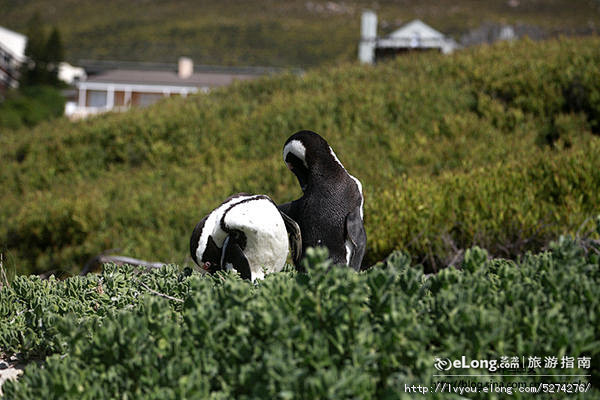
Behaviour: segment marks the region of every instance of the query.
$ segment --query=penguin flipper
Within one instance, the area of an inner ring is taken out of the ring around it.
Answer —
[[[226,269],[227,264],[231,264],[236,271],[241,275],[242,279],[252,280],[252,276],[249,264],[247,259],[238,243],[231,239],[229,235],[225,240],[223,246],[221,258],[221,268]]]
[[[302,248],[302,243],[301,232],[299,227],[297,223],[290,217],[280,209],[280,213],[283,219],[288,235],[291,256],[293,261],[296,266],[299,264],[301,258]],[[285,203],[288,204],[292,203]]]
[[[282,214],[284,213],[288,216],[290,216],[292,211],[292,206],[293,202],[290,202],[278,205],[277,206],[277,207]]]
[[[345,225],[346,229],[346,238],[351,241],[353,248],[349,263],[349,266],[360,272],[362,260],[364,256],[366,248],[366,234],[363,221],[361,217],[360,209],[358,206],[354,211],[350,212],[346,217]]]

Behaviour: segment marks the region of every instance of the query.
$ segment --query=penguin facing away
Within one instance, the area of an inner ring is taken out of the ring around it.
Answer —
[[[251,195],[240,193],[230,197],[205,217],[196,225],[190,240],[190,252],[195,263],[210,273],[222,270],[237,270],[242,278],[252,280],[263,279],[266,273],[282,271],[289,249],[295,264],[299,261],[301,236],[298,226],[291,218],[279,211],[276,205],[267,195]]]
[[[364,198],[360,181],[348,173],[326,140],[316,133],[304,130],[296,133],[286,140],[283,150],[283,157],[288,167],[296,176],[304,195],[297,200],[280,205],[279,209],[298,223],[302,237],[302,256],[307,247],[324,246],[328,248],[332,261],[337,264],[345,264],[359,271],[366,248],[366,233],[364,228],[363,215]]]

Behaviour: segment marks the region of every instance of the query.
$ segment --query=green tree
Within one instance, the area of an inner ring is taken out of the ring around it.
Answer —
[[[57,27],[53,27],[45,47],[45,58],[47,63],[48,83],[56,85],[59,83],[58,77],[59,63],[64,60],[64,48],[60,33]]]
[[[31,18],[28,23],[26,32],[27,40],[27,44],[25,50],[25,55],[28,61],[23,64],[21,84],[24,86],[30,86],[43,83],[45,80],[45,74],[46,66],[45,57],[46,39],[44,26],[40,15],[37,11]]]
[[[46,29],[39,13],[36,12],[29,21],[26,34],[28,39],[25,51],[28,61],[23,65],[21,85],[25,86],[46,85],[58,86],[58,74],[59,64],[64,58],[64,47],[60,33],[57,27],[53,27],[50,35],[46,35]]]

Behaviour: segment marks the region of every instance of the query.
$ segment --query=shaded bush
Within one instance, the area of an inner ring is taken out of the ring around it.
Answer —
[[[0,128],[9,129],[16,129],[24,127],[32,127],[42,122],[60,117],[64,114],[65,99],[57,88],[42,86],[33,86],[21,89],[19,92],[10,92],[6,99],[0,103]]]

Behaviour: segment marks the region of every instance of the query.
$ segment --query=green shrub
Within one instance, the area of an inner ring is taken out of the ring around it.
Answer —
[[[271,275],[255,285],[230,274],[212,276],[182,273],[172,266],[141,275],[130,268],[106,267],[101,275],[43,281],[36,277],[18,277],[10,287],[0,290],[0,349],[19,352],[29,357],[42,356],[42,364],[30,363],[19,380],[2,386],[8,399],[48,398],[157,398],[321,398],[408,399],[416,396],[405,391],[405,384],[435,387],[440,372],[433,367],[435,358],[499,359],[505,356],[549,356],[592,357],[591,369],[571,369],[568,373],[590,375],[594,385],[589,392],[571,398],[591,399],[598,397],[598,320],[600,301],[596,294],[600,279],[600,260],[587,244],[563,237],[539,255],[526,254],[516,262],[488,258],[487,251],[477,248],[468,250],[461,270],[451,267],[429,277],[405,253],[397,252],[366,272],[357,273],[346,268],[331,268],[324,251],[314,250],[307,254],[308,275],[287,271]],[[525,382],[532,385],[556,380],[538,375],[559,373],[560,369],[535,368],[534,377],[496,377],[504,372],[470,369],[464,371],[473,382]],[[472,398],[497,399],[503,395],[479,394]],[[514,392],[514,399],[526,399],[532,395]],[[460,398],[444,393],[431,398]],[[148,287],[172,298],[167,299],[149,291]]]
[[[488,249],[492,255],[514,258],[528,250],[539,250],[559,234],[576,232],[588,216],[599,214],[599,136],[592,133],[600,70],[599,42],[598,38],[556,40],[539,43],[522,41],[470,49],[445,57],[434,54],[411,55],[373,67],[350,65],[312,71],[300,77],[290,74],[237,83],[229,88],[183,99],[169,99],[147,109],[103,116],[76,123],[61,120],[37,127],[26,134],[8,132],[0,136],[0,186],[4,189],[0,206],[0,246],[13,255],[12,266],[20,273],[37,273],[59,268],[71,273],[80,270],[87,259],[107,249],[117,248],[129,256],[182,264],[189,263],[187,244],[194,224],[230,194],[241,191],[268,194],[277,202],[287,202],[302,195],[295,180],[281,160],[282,143],[297,129],[312,129],[326,137],[347,169],[362,181],[366,196],[365,213],[368,244],[365,266],[385,257],[393,250],[408,250],[431,271],[449,263],[456,255],[475,244]],[[565,89],[577,78],[583,88],[580,96]]]
[[[9,92],[9,96],[4,101],[0,102],[0,127],[3,131],[7,129],[13,130],[25,127],[32,127],[44,121],[58,118],[64,114],[65,99],[58,89],[52,87],[40,86],[22,88],[19,92]]]

